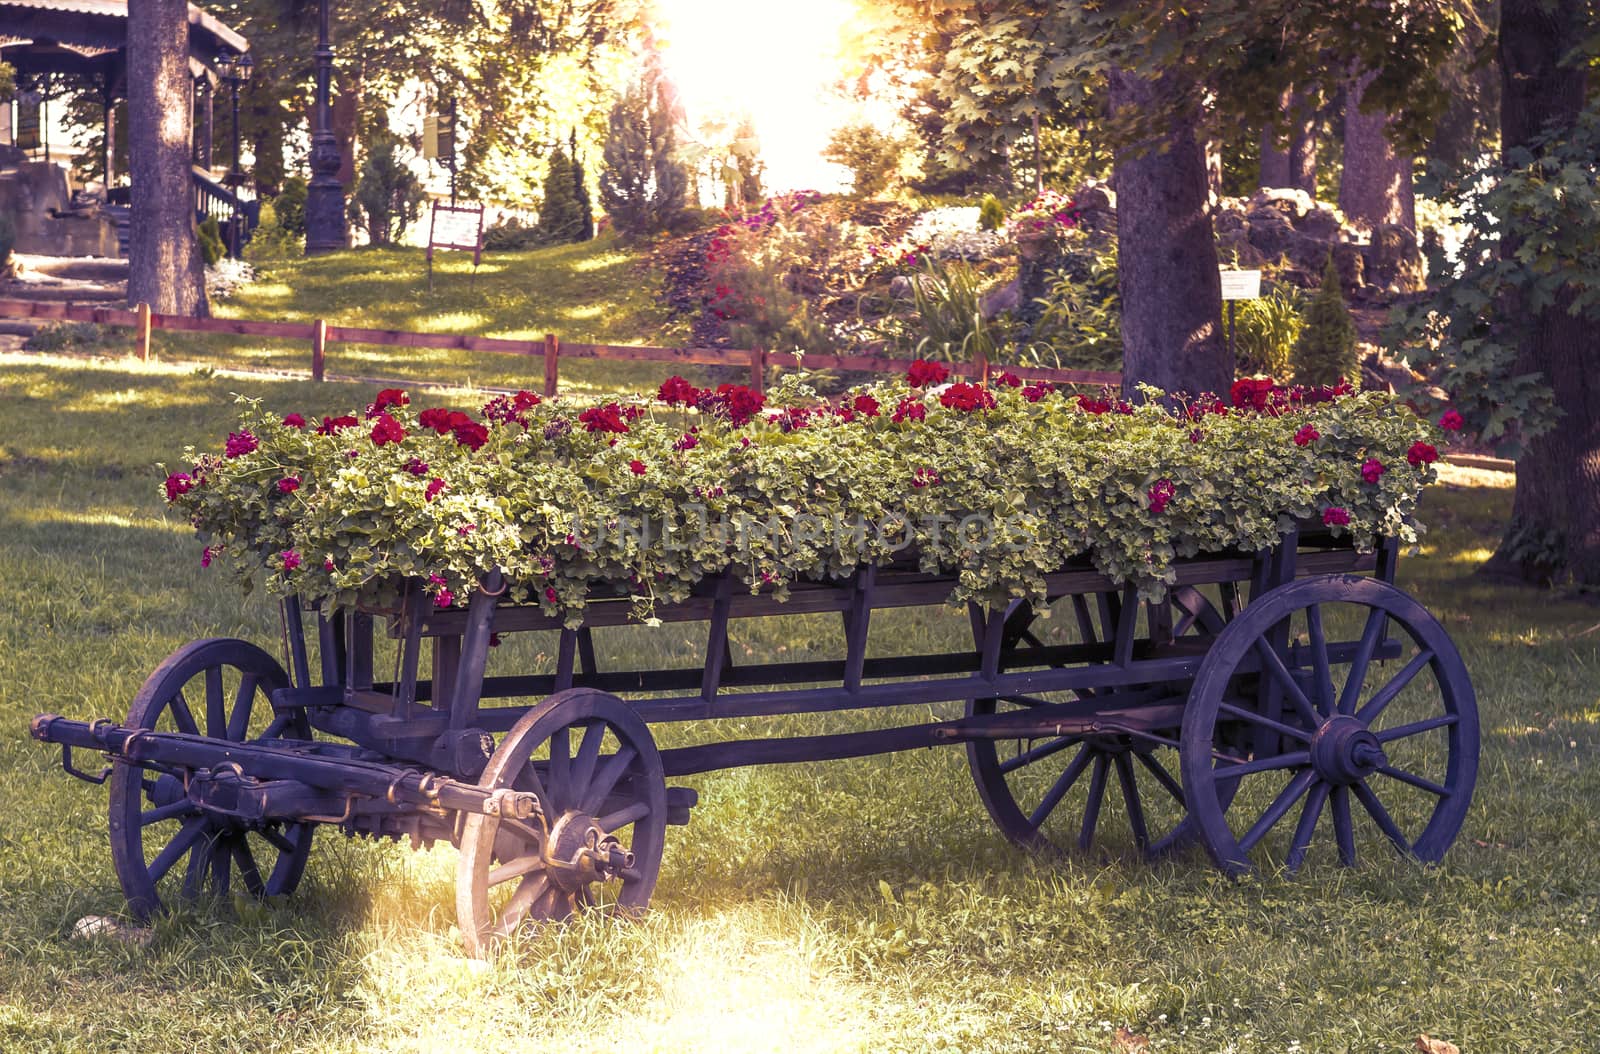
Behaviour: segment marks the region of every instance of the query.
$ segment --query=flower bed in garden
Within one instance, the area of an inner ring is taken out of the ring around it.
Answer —
[[[914,559],[922,570],[951,576],[953,602],[1043,598],[1045,574],[1085,560],[1111,578],[1156,597],[1181,555],[1267,547],[1302,520],[1320,522],[1366,549],[1382,534],[1415,540],[1411,516],[1421,487],[1433,478],[1435,428],[1384,394],[1275,388],[1269,381],[1238,381],[1229,397],[1132,406],[1111,393],[1079,395],[1002,376],[991,386],[948,381],[943,365],[919,362],[907,379],[855,389],[834,400],[821,400],[795,374],[765,398],[741,385],[702,390],[671,377],[654,400],[584,405],[522,393],[494,398],[478,415],[414,405],[404,391],[386,390],[366,409],[319,421],[271,411],[250,399],[220,454],[187,451],[185,467],[166,476],[164,495],[201,532],[203,565],[224,556],[248,582],[339,603],[393,609],[408,583],[423,584],[441,607],[464,601],[474,581],[497,567],[506,573],[512,598],[576,622],[595,589],[635,596],[643,616],[655,602],[681,600],[703,579],[729,572],[751,587],[784,595],[791,582],[842,576],[863,565]]]

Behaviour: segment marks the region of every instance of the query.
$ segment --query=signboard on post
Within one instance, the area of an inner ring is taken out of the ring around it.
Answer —
[[[432,206],[426,255],[430,288],[432,283],[434,249],[473,252],[474,275],[481,261],[484,210],[482,204],[470,205],[443,204],[435,201]]]
[[[1239,270],[1219,269],[1221,284],[1221,298],[1227,305],[1228,333],[1228,345],[1230,357],[1236,357],[1236,301],[1260,298],[1261,270]]]

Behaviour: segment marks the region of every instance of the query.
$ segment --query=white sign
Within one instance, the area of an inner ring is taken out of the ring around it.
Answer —
[[[1254,299],[1260,297],[1261,270],[1234,270],[1220,269],[1221,287],[1221,298],[1225,301]]]

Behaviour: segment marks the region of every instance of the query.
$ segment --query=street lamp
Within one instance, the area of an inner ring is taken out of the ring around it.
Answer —
[[[310,160],[312,176],[308,186],[305,210],[306,232],[306,255],[313,255],[343,249],[347,244],[344,193],[338,178],[341,161],[338,144],[331,127],[330,95],[333,52],[330,39],[329,0],[319,0],[319,37],[316,52],[316,87]]]
[[[243,235],[243,223],[240,207],[240,188],[245,180],[241,165],[241,134],[239,112],[239,94],[241,85],[248,83],[253,71],[253,60],[249,52],[234,56],[224,56],[217,61],[219,75],[228,83],[231,94],[232,124],[232,159],[231,168],[224,181],[233,191],[229,246],[230,254],[237,258],[242,247]]]

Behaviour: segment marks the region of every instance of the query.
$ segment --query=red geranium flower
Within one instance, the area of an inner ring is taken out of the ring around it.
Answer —
[[[1320,434],[1312,425],[1308,424],[1301,427],[1294,435],[1293,440],[1296,445],[1303,447],[1320,438]]]
[[[920,489],[927,486],[936,486],[942,484],[942,478],[938,472],[932,469],[919,467],[915,470],[911,481],[914,488]]]
[[[291,427],[299,429],[306,427],[306,420],[300,413],[289,413],[283,417],[282,424],[287,427]]]
[[[429,465],[425,462],[417,458],[413,457],[406,463],[405,470],[410,474],[419,476],[427,474],[429,470]]]
[[[1414,466],[1420,466],[1438,461],[1438,451],[1434,445],[1419,441],[1409,448],[1407,455],[1408,462]]]
[[[369,407],[366,415],[371,418],[391,407],[396,407],[408,405],[410,401],[407,393],[400,389],[394,388],[380,390],[375,400]]]
[[[905,397],[900,400],[891,416],[891,420],[897,424],[906,420],[921,421],[925,419],[926,413],[926,406],[921,400],[913,397]]]
[[[869,394],[861,394],[856,396],[852,402],[851,407],[856,413],[866,417],[875,417],[879,415],[881,410],[881,405],[877,399]]]
[[[1361,465],[1361,473],[1365,481],[1369,484],[1376,484],[1387,468],[1377,458],[1369,458]]]
[[[636,475],[644,475],[647,471],[647,466],[642,460],[634,459],[629,462],[629,467],[631,472]]]
[[[208,546],[203,549],[200,563],[203,568],[208,568],[219,551],[217,548]]]
[[[686,451],[694,448],[699,445],[699,440],[697,436],[691,433],[685,433],[679,440],[674,443],[674,450],[679,451]]]
[[[426,487],[425,492],[425,500],[430,502],[436,498],[439,493],[446,489],[447,485],[445,481],[441,478],[433,478]]]
[[[949,369],[941,363],[927,361],[919,358],[913,362],[908,371],[907,380],[911,387],[920,388],[934,386],[944,383],[949,378]]]
[[[447,432],[451,429],[451,411],[436,407],[423,410],[418,417],[418,422],[421,427],[431,429],[440,434]]]
[[[452,433],[457,443],[473,451],[480,449],[488,441],[488,429],[480,423],[469,420],[465,420],[455,424],[452,429]]]
[[[627,433],[630,427],[624,422],[620,406],[614,402],[598,407],[592,407],[581,412],[577,418],[589,433]]]
[[[339,417],[332,417],[324,416],[322,423],[317,430],[318,435],[332,435],[345,428],[356,426],[360,423],[356,417],[349,415],[344,415]]]
[[[1112,401],[1108,398],[1092,398],[1086,395],[1079,395],[1078,404],[1081,410],[1091,414],[1098,415],[1109,412],[1113,407]]]
[[[674,375],[662,383],[658,392],[658,400],[672,406],[684,405],[690,407],[696,406],[702,392],[680,376]]]
[[[242,430],[238,432],[229,434],[225,447],[225,456],[230,459],[240,457],[256,450],[259,446],[259,442],[256,436],[248,430]]]
[[[194,488],[195,482],[191,476],[181,473],[174,473],[167,477],[164,484],[166,496],[166,500],[170,503],[176,500],[180,496],[187,493]]]
[[[962,382],[958,382],[949,386],[940,396],[940,401],[943,406],[965,413],[990,409],[996,405],[993,395],[981,385]]]
[[[323,568],[326,572],[331,573],[336,570],[336,565],[331,557],[325,557]]]
[[[1031,403],[1036,403],[1055,391],[1054,385],[1049,382],[1040,382],[1036,384],[1025,386],[1021,392],[1026,400]]]
[[[1460,431],[1464,426],[1464,420],[1461,414],[1453,409],[1449,409],[1439,419],[1439,426],[1446,431]]]
[[[1018,377],[1008,371],[1002,371],[994,378],[997,385],[1013,388],[1017,388],[1023,386],[1023,381]]]
[[[277,490],[282,494],[287,494],[292,493],[299,489],[301,485],[301,479],[296,476],[289,476],[277,480]]]
[[[1337,525],[1344,526],[1350,523],[1349,511],[1342,507],[1329,507],[1323,511],[1322,521],[1326,525]]]
[[[1171,480],[1163,478],[1156,481],[1147,491],[1150,513],[1157,515],[1161,515],[1176,493],[1176,488]]]
[[[381,447],[389,443],[397,443],[403,441],[407,434],[399,421],[387,413],[379,412],[371,432],[371,440],[375,446]]]
[[[296,551],[291,549],[280,552],[282,568],[285,573],[298,569],[302,563],[301,555]]]
[[[701,410],[719,416],[725,416],[733,426],[738,427],[748,422],[761,412],[765,405],[765,398],[745,385],[721,384],[713,392],[701,392],[697,403]]]

